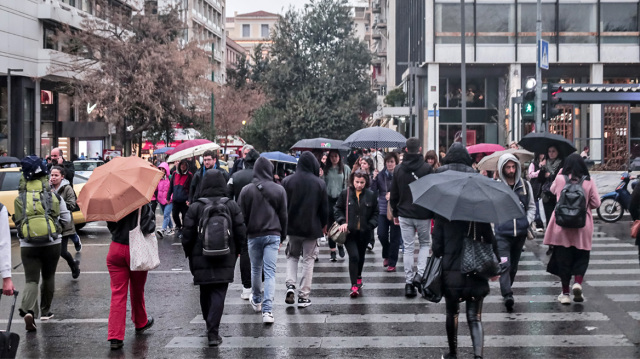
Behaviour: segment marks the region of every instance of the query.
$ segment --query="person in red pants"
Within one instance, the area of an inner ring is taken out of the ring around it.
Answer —
[[[144,289],[148,271],[130,271],[129,232],[138,225],[138,214],[140,214],[140,226],[144,235],[155,233],[155,216],[149,203],[134,211],[117,222],[106,222],[113,239],[106,259],[111,281],[111,301],[108,322],[108,337],[112,351],[122,348],[125,333],[128,289],[130,286],[131,296],[131,314],[135,327],[136,334],[141,334],[154,325],[154,318],[147,315],[144,297]]]

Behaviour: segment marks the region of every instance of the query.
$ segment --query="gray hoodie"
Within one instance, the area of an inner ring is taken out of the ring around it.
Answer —
[[[526,235],[528,226],[534,221],[536,210],[532,187],[528,181],[521,178],[521,165],[519,161],[514,155],[508,153],[501,156],[498,161],[498,174],[501,181],[507,185],[508,184],[504,175],[504,167],[510,160],[516,164],[515,185],[511,187],[520,200],[524,210],[526,212],[526,216],[501,223],[495,226],[495,232],[496,236],[509,236],[518,237]]]

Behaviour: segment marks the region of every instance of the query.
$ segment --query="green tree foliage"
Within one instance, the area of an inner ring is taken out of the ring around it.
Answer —
[[[262,89],[268,97],[266,108],[255,113],[252,121],[243,131],[243,138],[260,149],[285,150],[298,140],[306,138],[323,137],[342,139],[363,126],[363,119],[375,109],[375,95],[370,89],[369,71],[371,62],[371,54],[367,45],[355,36],[354,24],[350,16],[346,0],[313,0],[300,11],[290,9],[277,24],[272,36],[272,42],[268,60],[259,77],[254,71],[251,78],[261,83]]]

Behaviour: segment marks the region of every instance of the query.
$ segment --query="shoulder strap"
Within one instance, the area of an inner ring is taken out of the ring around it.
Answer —
[[[256,183],[254,183],[254,185],[258,191],[269,205],[271,206],[276,214],[276,215],[278,214],[276,208],[276,207],[267,196],[265,196],[263,192],[258,188],[258,184]]]

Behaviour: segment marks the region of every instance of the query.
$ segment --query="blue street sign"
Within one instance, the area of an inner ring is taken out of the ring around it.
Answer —
[[[538,53],[537,60],[538,66],[542,69],[548,70],[549,68],[549,44],[548,42],[544,40],[540,40],[540,42],[538,45]]]

